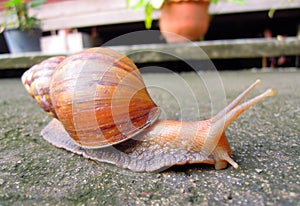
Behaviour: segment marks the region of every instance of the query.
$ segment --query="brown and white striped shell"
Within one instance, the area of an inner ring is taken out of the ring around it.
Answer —
[[[113,50],[105,48],[92,48],[68,57],[53,57],[35,66],[29,70],[23,75],[22,80],[27,90],[37,101],[44,110],[60,121],[75,143],[83,147],[92,148],[98,148],[116,144],[130,138],[149,126],[156,120],[159,115],[159,109],[149,95],[139,71],[133,62],[128,58]]]

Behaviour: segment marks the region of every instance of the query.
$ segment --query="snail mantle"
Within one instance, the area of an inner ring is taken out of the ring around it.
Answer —
[[[241,114],[255,104],[276,93],[271,89],[243,103],[240,102],[262,81],[257,80],[226,107],[211,119],[193,122],[184,122],[172,120],[159,120],[160,109],[151,98],[146,88],[139,70],[129,58],[112,49],[104,48],[91,48],[67,57],[62,56],[52,57],[32,67],[23,74],[22,81],[26,89],[44,110],[54,118],[41,132],[42,137],[56,147],[62,148],[93,160],[109,163],[138,172],[146,172],[158,171],[174,165],[179,165],[199,163],[212,164],[217,169],[225,169],[228,163],[238,169],[238,165],[231,157],[232,153],[225,132],[226,128]]]

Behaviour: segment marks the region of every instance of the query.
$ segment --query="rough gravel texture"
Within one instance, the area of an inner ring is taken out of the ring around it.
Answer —
[[[257,105],[245,113],[227,129],[227,133],[233,152],[233,158],[241,167],[236,170],[230,166],[224,170],[216,171],[212,166],[200,165],[177,166],[158,173],[137,173],[104,163],[95,162],[54,147],[42,139],[39,134],[41,130],[51,119],[47,114],[40,110],[36,103],[29,96],[24,89],[19,79],[0,79],[0,136],[1,140],[0,149],[0,205],[103,205],[299,205],[300,197],[300,78],[300,71],[265,72],[243,71],[219,73],[225,89],[220,92],[226,95],[228,101],[232,99],[258,78],[262,79],[263,83],[250,96],[257,94],[270,86],[277,91],[277,95]],[[175,119],[193,120],[208,117],[217,111],[211,109],[210,96],[206,90],[213,92],[220,89],[208,89],[198,81],[202,79],[213,80],[217,74],[206,72],[198,76],[194,73],[184,73],[179,76],[172,74],[144,74],[145,81],[150,85],[155,85],[160,82],[159,86],[153,87],[150,92],[154,99],[162,108],[162,116]],[[182,78],[189,86],[198,102],[195,107],[194,100],[187,97],[179,98],[187,94],[181,82]],[[215,107],[220,110],[223,105],[216,103]],[[194,115],[199,108],[200,115]],[[165,86],[173,89],[160,89]],[[223,102],[224,98],[220,98],[219,102]]]

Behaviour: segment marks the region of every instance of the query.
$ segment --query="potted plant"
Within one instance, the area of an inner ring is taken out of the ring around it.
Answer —
[[[32,9],[39,8],[46,0],[33,0],[29,1],[23,0],[8,0],[2,4],[5,9],[4,14],[7,20],[1,25],[4,31],[4,35],[10,52],[13,53],[17,53],[31,51],[40,51],[40,38],[42,33],[40,27],[40,20],[34,16],[30,15],[29,11],[32,7]]]
[[[159,24],[160,29],[163,35],[167,42],[181,42],[187,39],[192,41],[199,40],[207,31],[209,24],[209,19],[208,8],[210,3],[216,3],[220,0],[140,0],[134,5],[134,9],[137,9],[141,7],[145,7],[145,25],[147,29],[150,29],[152,24],[152,19],[151,15],[154,9],[160,9],[161,13]],[[228,1],[239,3],[244,3],[244,0],[230,0]],[[130,7],[131,0],[127,0],[127,7]],[[177,34],[179,35],[174,35],[174,33]]]

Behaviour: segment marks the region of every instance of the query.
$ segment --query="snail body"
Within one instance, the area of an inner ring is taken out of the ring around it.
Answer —
[[[156,171],[174,165],[200,163],[213,164],[217,170],[225,168],[229,162],[235,169],[239,166],[231,158],[232,153],[224,130],[243,112],[255,104],[270,96],[274,96],[274,91],[270,89],[258,96],[240,105],[241,100],[260,83],[260,79],[255,82],[224,109],[211,119],[193,122],[185,122],[170,120],[159,120],[159,108],[153,101],[148,93],[139,70],[130,59],[111,49],[97,48],[91,48],[67,57],[53,57],[31,68],[23,74],[22,81],[26,89],[42,108],[54,118],[41,132],[42,137],[56,146],[97,161],[111,163],[123,168],[127,168],[134,171]]]

